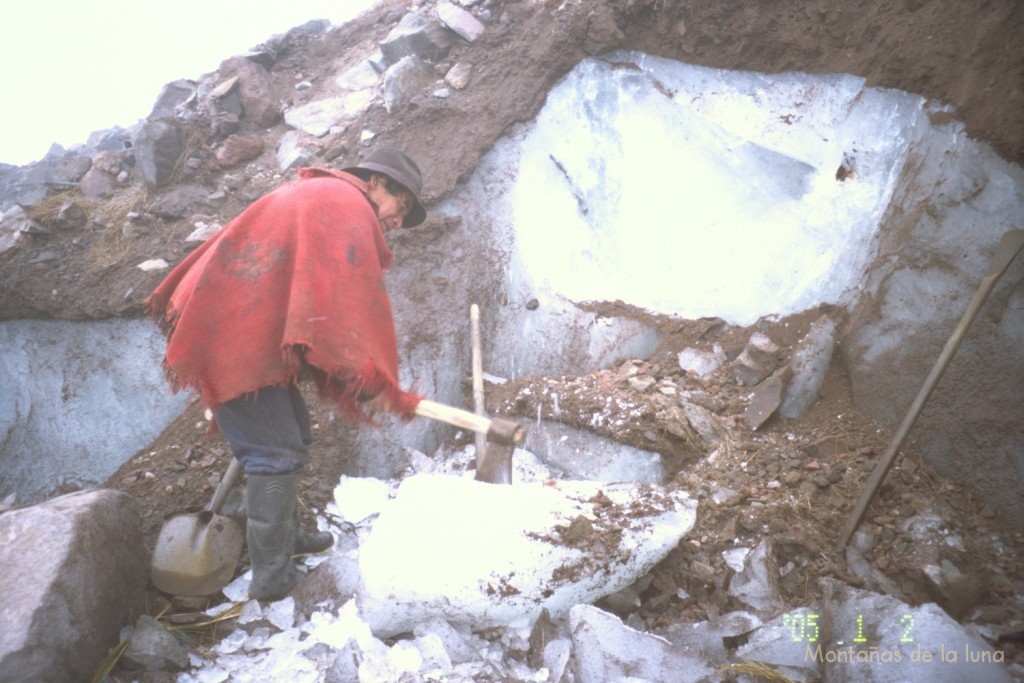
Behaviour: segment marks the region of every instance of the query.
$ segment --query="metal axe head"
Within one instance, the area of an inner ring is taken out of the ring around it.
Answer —
[[[491,423],[486,435],[486,447],[483,453],[477,454],[476,480],[496,484],[503,484],[508,485],[512,483],[512,460],[514,449],[525,439],[525,431],[522,426],[514,422],[500,418],[492,418]]]

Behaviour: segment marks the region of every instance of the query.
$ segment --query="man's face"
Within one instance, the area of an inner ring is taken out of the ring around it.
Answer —
[[[376,206],[378,219],[385,232],[401,227],[406,216],[412,209],[415,204],[411,193],[405,190],[396,195],[391,194],[387,191],[385,178],[376,175],[371,177],[369,183],[368,198]]]

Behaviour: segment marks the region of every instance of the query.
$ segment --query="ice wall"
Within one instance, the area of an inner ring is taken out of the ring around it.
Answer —
[[[618,299],[649,310],[691,318],[716,315],[736,324],[750,324],[762,316],[798,312],[822,303],[845,304],[854,296],[875,250],[875,237],[904,160],[907,139],[925,104],[919,96],[864,87],[863,79],[849,75],[763,74],[707,69],[631,52],[582,61],[552,92],[536,120],[514,145],[495,153],[505,156],[508,214],[515,240],[512,285],[577,301]]]
[[[116,320],[82,323],[26,320],[0,323],[0,498],[14,492],[22,504],[50,495],[64,483],[73,486],[92,485],[111,476],[123,462],[150,443],[185,407],[186,395],[172,396],[162,375],[163,336],[149,320]]]

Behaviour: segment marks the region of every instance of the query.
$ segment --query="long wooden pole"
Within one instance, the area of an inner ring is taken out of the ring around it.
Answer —
[[[472,355],[472,381],[474,405],[474,411],[477,416],[485,417],[485,408],[480,327],[480,314],[478,305],[474,303],[470,308]],[[483,458],[486,446],[486,435],[477,431],[475,443],[478,461]]]
[[[909,409],[887,450],[875,467],[858,502],[849,517],[838,546],[840,551],[844,550],[862,521],[882,482],[892,466],[901,447],[925,404],[994,286],[1024,245],[1024,230],[1011,230],[1004,234],[990,262],[988,270],[977,291]]]

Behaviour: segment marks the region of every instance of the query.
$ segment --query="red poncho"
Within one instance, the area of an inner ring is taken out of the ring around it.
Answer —
[[[355,397],[384,393],[396,413],[409,417],[420,397],[401,390],[397,381],[397,348],[391,305],[382,274],[394,261],[362,180],[346,172],[306,167],[296,180],[259,199],[181,262],[143,303],[147,312],[160,325],[168,339],[163,367],[174,390],[195,389],[210,408],[265,386],[285,386],[295,381],[303,361],[311,370],[321,395],[335,400],[349,417],[360,413]]]

